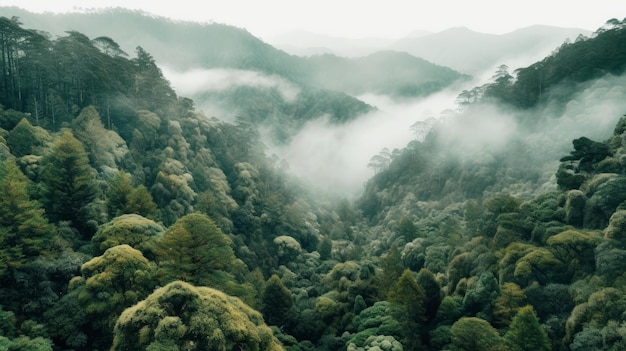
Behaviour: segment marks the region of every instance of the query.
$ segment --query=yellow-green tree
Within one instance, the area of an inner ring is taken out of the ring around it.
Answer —
[[[463,317],[453,324],[450,330],[452,343],[449,350],[456,351],[505,351],[506,348],[502,339],[495,328],[494,328],[486,321],[482,319],[474,317]]]
[[[150,219],[134,214],[127,214],[115,218],[109,222],[102,225],[92,238],[93,242],[98,244],[98,248],[102,252],[115,246],[125,244],[129,245],[145,254],[152,251],[152,242],[157,236],[165,231],[164,227]]]
[[[238,299],[208,287],[197,287],[181,281],[175,281],[155,291],[144,300],[124,311],[116,323],[112,351],[133,350],[232,350],[277,351],[284,350],[272,333],[271,329],[265,325],[261,314]]]
[[[20,267],[41,254],[52,249],[51,240],[54,235],[54,227],[48,223],[40,204],[36,200],[32,200],[28,193],[28,180],[19,169],[14,160],[8,160],[3,163],[0,175],[0,276],[8,269]]]
[[[231,247],[231,240],[225,236],[210,218],[204,214],[194,213],[181,218],[166,231],[162,238],[158,240],[156,252],[160,268],[166,282],[174,280],[183,280],[198,285],[205,285],[224,289],[232,283],[232,277],[228,272],[236,258]]]
[[[108,347],[112,340],[112,333],[115,322],[124,309],[140,301],[149,295],[157,284],[155,277],[155,267],[140,252],[127,245],[119,245],[109,249],[101,256],[96,257],[81,266],[81,276],[73,279],[70,284],[70,291],[77,290],[77,298],[80,305],[84,308],[90,328],[99,336],[98,340],[91,342],[97,342],[99,346]]]

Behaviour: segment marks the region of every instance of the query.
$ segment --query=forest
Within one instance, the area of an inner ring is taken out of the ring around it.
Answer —
[[[333,111],[338,122],[373,108],[312,78],[306,82],[307,93],[289,105],[240,89],[220,99],[248,102],[261,99],[233,122],[202,114],[192,99],[178,95],[151,54],[140,46],[127,54],[112,37],[89,37],[75,30],[59,36],[24,27],[18,17],[0,17],[0,350],[277,350],[299,351],[506,350],[626,350],[626,115],[609,116],[615,121],[613,131],[597,141],[579,134],[556,160],[541,150],[550,140],[530,139],[551,118],[539,112],[544,107],[565,111],[577,93],[599,79],[619,79],[626,69],[626,20],[612,19],[590,36],[565,43],[544,60],[511,73],[502,65],[489,83],[460,93],[458,115],[433,124],[422,139],[371,159],[376,172],[356,200],[320,193],[290,174],[288,165],[267,152],[258,122],[280,125],[294,113],[306,120]],[[453,129],[475,122],[494,103],[515,115],[522,133],[495,144],[470,149]],[[355,68],[373,63],[365,59],[339,62]],[[464,78],[440,67],[447,79]],[[293,129],[277,129],[286,140]],[[314,60],[340,60],[330,56]]]

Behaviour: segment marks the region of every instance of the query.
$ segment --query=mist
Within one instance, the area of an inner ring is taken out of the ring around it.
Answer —
[[[450,88],[425,98],[398,102],[387,96],[370,94],[358,96],[360,100],[377,107],[377,111],[366,114],[344,124],[332,124],[324,117],[311,121],[286,145],[270,144],[270,152],[287,161],[292,173],[322,190],[349,197],[356,195],[362,190],[365,183],[375,172],[367,166],[371,157],[385,148],[390,150],[403,148],[411,141],[418,137],[410,127],[417,122],[432,119],[439,119],[451,113],[458,93],[456,88]]]
[[[280,144],[261,131],[269,153],[287,162],[291,173],[317,189],[351,198],[359,195],[368,179],[374,175],[374,170],[367,167],[371,158],[385,148],[390,151],[406,147],[409,142],[423,138],[412,126],[421,121],[441,123],[441,138],[465,158],[487,150],[493,154],[505,149],[511,140],[523,140],[538,162],[552,162],[545,168],[551,173],[558,159],[571,151],[571,140],[583,136],[596,140],[609,138],[617,120],[626,112],[626,78],[609,76],[586,84],[564,105],[549,105],[540,110],[518,111],[490,104],[476,104],[461,112],[455,102],[460,92],[488,82],[497,66],[485,72],[472,81],[454,85],[427,97],[400,101],[383,95],[367,94],[356,97],[378,109],[342,124],[331,123],[326,115],[307,122],[287,144]],[[277,89],[287,102],[297,98],[299,87],[282,78],[251,71],[228,69],[194,69],[182,72],[163,67],[164,74],[180,95],[192,97],[206,115],[230,121],[234,110],[195,98],[205,93],[227,90],[239,86]],[[532,132],[521,129],[517,122],[526,120],[545,121]],[[509,63],[510,71],[524,66],[525,57]]]
[[[546,179],[555,173],[558,160],[572,150],[572,140],[584,136],[597,140],[604,140],[611,136],[613,128],[626,109],[626,77],[606,77],[587,84],[563,107],[550,105],[538,111],[519,111],[492,104],[478,104],[458,114],[451,111],[455,106],[454,102],[460,87],[452,88],[422,99],[405,102],[396,102],[385,96],[368,95],[358,97],[378,107],[379,111],[364,115],[346,124],[332,125],[322,118],[310,122],[292,140],[288,145],[270,147],[270,151],[286,161],[294,174],[320,189],[347,197],[358,196],[364,184],[375,172],[367,166],[371,157],[385,148],[390,150],[402,148],[417,137],[410,127],[416,122],[434,118],[442,125],[441,139],[463,159],[469,160],[487,151],[492,154],[504,151],[511,140],[522,140],[534,161],[547,170]],[[521,127],[518,122],[529,118],[546,121],[529,131]]]
[[[269,75],[256,71],[233,69],[217,68],[213,69],[197,68],[185,71],[181,71],[165,66],[160,66],[164,75],[170,82],[179,95],[193,97],[205,92],[222,91],[241,86],[247,86],[261,88],[276,88],[286,101],[293,101],[297,96],[300,90],[297,86],[277,75]]]

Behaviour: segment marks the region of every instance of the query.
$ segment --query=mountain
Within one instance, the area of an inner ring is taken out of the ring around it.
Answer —
[[[35,27],[61,37],[68,31],[78,31],[92,38],[106,37],[112,39],[125,52],[132,55],[138,45],[150,53],[166,73],[177,72],[188,77],[187,81],[179,81],[180,84],[195,84],[196,88],[190,96],[199,107],[211,106],[213,111],[229,111],[220,117],[231,120],[238,116],[244,116],[250,123],[273,131],[268,134],[277,142],[288,141],[307,121],[326,116],[333,122],[349,121],[374,109],[353,96],[368,92],[401,98],[425,96],[441,89],[464,77],[455,72],[403,54],[382,53],[359,59],[349,59],[341,69],[335,64],[326,65],[324,59],[304,58],[288,54],[271,46],[243,29],[223,24],[174,21],[134,11],[119,9],[85,13],[47,14],[36,14],[15,8],[0,8],[0,14],[19,17],[25,27]],[[213,76],[226,76],[232,87],[224,88],[213,80],[199,84],[193,70],[199,70]],[[277,92],[275,84],[255,84],[260,79],[266,81],[285,81],[297,98],[290,99]],[[407,76],[399,72],[411,72]],[[275,124],[263,124],[273,120]],[[311,102],[321,100],[324,104]],[[253,76],[259,79],[246,79]]]
[[[579,34],[590,35],[589,31],[573,28],[563,28],[537,25],[516,30],[509,33],[498,35],[475,32],[465,27],[453,28],[427,36],[403,38],[391,44],[388,48],[393,50],[404,51],[432,62],[449,67],[466,74],[474,75],[501,64],[513,65],[506,61],[518,61],[523,58],[527,62],[540,59],[564,42],[568,38],[574,40]]]
[[[381,94],[399,98],[407,98],[419,96],[425,96],[442,89],[457,81],[468,78],[449,68],[436,65],[423,59],[402,52],[388,51],[380,51],[366,56],[347,59],[329,54],[309,57],[306,62],[311,66],[311,82],[329,89],[347,92],[354,95],[369,93]]]
[[[383,38],[346,38],[323,35],[305,31],[292,31],[275,36],[272,38],[268,38],[268,42],[274,46],[289,53],[300,56],[305,56],[327,54],[332,54],[345,57],[354,57],[365,56],[377,51],[382,50],[389,46],[395,40]],[[416,32],[415,35],[420,34]]]
[[[0,218],[0,350],[103,350],[242,349],[279,351],[372,350],[527,350],[624,350],[626,305],[626,116],[626,59],[623,48],[626,21],[611,20],[593,35],[562,46],[547,58],[514,73],[520,81],[533,83],[516,88],[514,95],[536,93],[542,81],[527,78],[543,64],[551,75],[550,87],[541,85],[541,99],[518,106],[494,95],[454,110],[444,119],[414,125],[421,136],[402,149],[384,150],[369,162],[376,171],[357,202],[321,194],[293,178],[281,160],[267,155],[258,130],[242,117],[233,123],[206,116],[174,90],[150,53],[140,48],[131,59],[108,36],[93,38],[74,30],[55,38],[23,27],[15,18],[0,18]],[[272,84],[259,72],[221,68],[229,84],[235,74],[267,89],[249,90],[249,85],[227,85],[216,93],[265,100],[283,94],[283,100],[307,98],[283,110],[312,105],[329,110],[343,105],[326,101],[348,96],[317,88],[298,96],[287,94],[288,84]],[[514,78],[503,69],[492,90],[516,85]],[[384,53],[375,60],[414,60],[409,56]]]

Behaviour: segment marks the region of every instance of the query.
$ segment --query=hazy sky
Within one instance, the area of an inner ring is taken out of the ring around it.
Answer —
[[[179,19],[198,21],[213,21],[245,28],[254,35],[267,39],[290,30],[302,30],[341,37],[361,38],[366,37],[400,38],[415,30],[440,31],[451,27],[465,26],[477,31],[491,33],[503,33],[534,24],[542,24],[566,27],[576,27],[594,31],[609,19],[615,17],[621,19],[626,15],[626,6],[623,0],[566,1],[558,0],[531,0],[519,1],[485,0],[432,0],[428,1],[412,0],[387,0],[383,1],[357,0],[240,0],[215,1],[179,0],[174,1],[148,0],[0,0],[0,5],[12,5],[39,12],[45,11],[60,12],[82,9],[121,7],[144,10],[154,14]]]

